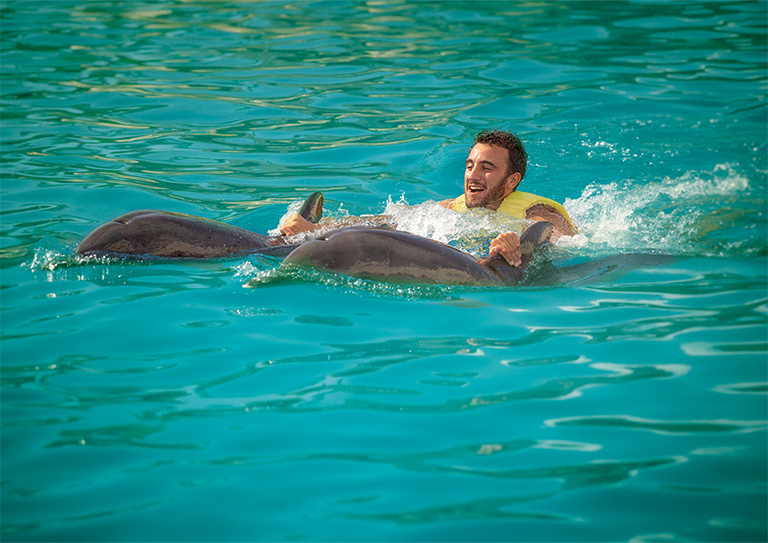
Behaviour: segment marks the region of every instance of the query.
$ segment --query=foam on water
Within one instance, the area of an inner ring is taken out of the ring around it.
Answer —
[[[398,203],[389,199],[384,213],[393,216],[399,229],[445,243],[449,243],[467,236],[473,236],[486,237],[509,231],[522,231],[531,221],[514,219],[485,209],[474,209],[462,214],[445,208],[435,201],[428,201],[411,207],[402,196]]]
[[[588,247],[597,251],[609,249],[630,250],[653,249],[675,254],[691,254],[701,256],[720,256],[736,252],[746,255],[760,254],[764,245],[759,236],[765,229],[764,199],[752,190],[748,178],[728,164],[720,164],[711,171],[689,171],[678,177],[666,177],[658,181],[632,180],[600,185],[592,184],[586,187],[579,198],[566,200],[565,206],[579,226],[580,235],[561,241],[564,246]],[[742,224],[749,218],[750,229],[740,235],[741,239],[717,242],[717,235],[736,223]]]

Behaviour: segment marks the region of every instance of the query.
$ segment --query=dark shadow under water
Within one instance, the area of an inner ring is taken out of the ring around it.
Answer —
[[[643,269],[665,266],[679,261],[681,257],[669,254],[647,253],[628,253],[610,255],[592,259],[588,259],[577,263],[567,263],[574,259],[557,262],[546,254],[540,254],[526,271],[521,286],[538,287],[546,286],[603,284],[618,280],[626,274]]]

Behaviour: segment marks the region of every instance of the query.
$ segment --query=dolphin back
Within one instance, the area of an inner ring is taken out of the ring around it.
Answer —
[[[479,264],[472,256],[447,245],[419,236],[394,230],[370,228],[345,228],[334,231],[300,246],[290,253],[284,261],[283,266],[295,265],[326,269],[357,277],[402,282],[477,285],[498,285],[502,282],[491,272]]]
[[[80,254],[113,254],[135,256],[151,256],[165,258],[195,258],[200,259],[220,257],[251,251],[282,243],[279,238],[271,238],[216,221],[194,216],[163,211],[143,210],[126,214],[98,227],[84,238],[75,251]]]
[[[201,259],[223,257],[251,252],[258,252],[280,256],[286,256],[295,246],[289,245],[280,237],[269,237],[220,222],[191,215],[155,210],[142,210],[126,214],[98,227],[87,236],[76,249],[77,254],[113,254],[121,256]],[[316,191],[307,198],[299,212],[304,218],[315,223],[319,221],[323,212],[323,194]]]

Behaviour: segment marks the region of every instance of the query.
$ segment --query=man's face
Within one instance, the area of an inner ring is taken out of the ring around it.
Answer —
[[[465,201],[467,208],[484,207],[496,210],[504,199],[515,189],[520,179],[519,173],[507,175],[509,158],[507,150],[501,147],[478,143],[472,149],[466,161],[464,184]]]

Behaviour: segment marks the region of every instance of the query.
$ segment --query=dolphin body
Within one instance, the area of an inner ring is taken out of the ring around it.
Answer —
[[[548,241],[552,231],[552,225],[547,222],[538,222],[528,228],[521,237],[522,267],[512,267],[498,254],[479,261],[470,255],[447,245],[420,236],[385,228],[352,227],[335,230],[302,245],[291,244],[282,236],[270,237],[220,222],[195,216],[158,210],[142,210],[128,213],[98,227],[85,237],[76,249],[76,253],[86,255],[109,255],[140,259],[206,259],[253,253],[260,253],[286,257],[283,266],[300,265],[327,269],[354,276],[393,281],[473,285],[514,285],[521,281],[524,269],[535,250]],[[318,191],[308,197],[298,213],[315,224],[322,218],[323,195]]]
[[[495,255],[479,261],[470,255],[452,247],[414,234],[387,229],[363,228],[346,228],[333,231],[294,249],[283,262],[282,266],[303,266],[330,270],[357,277],[402,282],[432,283],[466,285],[516,285],[521,281],[525,267],[536,249],[548,242],[553,228],[550,223],[541,221],[531,225],[521,236],[520,250],[522,255],[522,266],[511,267],[501,255]]]
[[[98,227],[82,240],[75,252],[79,254],[112,255],[137,258],[155,257],[166,258],[207,259],[255,252],[285,256],[297,246],[289,244],[285,238],[266,236],[220,222],[190,215],[154,210],[143,210],[128,213]],[[322,216],[323,196],[319,191],[308,197],[299,212],[307,220],[317,223]]]

